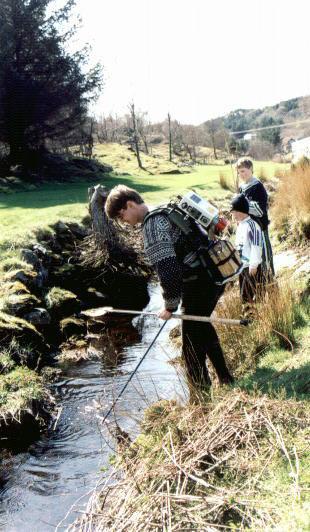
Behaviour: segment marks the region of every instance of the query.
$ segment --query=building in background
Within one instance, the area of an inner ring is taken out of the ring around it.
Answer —
[[[308,137],[292,142],[292,162],[296,162],[303,157],[306,157],[310,159],[310,137]]]

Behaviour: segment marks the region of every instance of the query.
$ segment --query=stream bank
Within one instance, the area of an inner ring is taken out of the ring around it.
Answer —
[[[105,305],[130,307],[134,299],[137,310],[142,309],[149,301],[147,286],[149,274],[142,262],[137,263],[137,254],[133,253],[128,257],[124,256],[123,264],[117,268],[115,261],[110,260],[110,253],[100,262],[100,252],[96,264],[84,264],[85,255],[91,263],[91,249],[95,247],[89,217],[82,224],[58,222],[46,230],[40,230],[31,246],[20,250],[19,255],[3,260],[0,264],[1,273],[0,288],[0,333],[1,349],[0,372],[0,447],[20,448],[26,430],[34,441],[38,436],[39,432],[47,427],[54,413],[54,400],[48,389],[48,383],[60,372],[55,368],[59,355],[74,362],[86,349],[85,336],[87,332],[87,323],[81,313],[83,309]],[[31,439],[27,438],[26,446]]]

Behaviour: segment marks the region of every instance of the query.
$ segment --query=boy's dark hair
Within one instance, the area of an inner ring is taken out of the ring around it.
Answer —
[[[143,199],[138,192],[124,185],[118,185],[109,192],[105,205],[105,211],[108,217],[112,219],[117,218],[117,217],[122,209],[126,208],[127,201],[133,201],[138,204],[144,203]]]
[[[240,158],[239,158],[236,164],[236,167],[237,169],[241,168],[245,168],[253,170],[253,163],[251,159],[247,157],[242,157]]]

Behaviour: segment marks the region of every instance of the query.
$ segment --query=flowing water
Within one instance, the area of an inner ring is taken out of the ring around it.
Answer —
[[[52,391],[61,409],[61,414],[54,430],[53,427],[25,452],[4,458],[0,478],[0,529],[7,532],[43,532],[53,530],[61,522],[59,530],[64,530],[79,514],[103,473],[99,469],[108,466],[115,442],[101,422],[112,398],[116,396],[161,326],[162,322],[154,317],[138,317],[133,320],[134,328],[129,323],[126,341],[120,346],[104,336],[93,341],[89,348],[99,354],[99,358],[70,366],[64,373],[62,380],[53,385]],[[160,398],[184,397],[184,385],[176,373],[175,367],[168,363],[176,354],[168,338],[169,331],[176,325],[176,320],[170,320],[117,405],[115,412],[120,427],[134,437],[139,431],[138,421],[147,406]],[[147,310],[156,310],[162,306],[158,288],[152,287],[151,300]]]

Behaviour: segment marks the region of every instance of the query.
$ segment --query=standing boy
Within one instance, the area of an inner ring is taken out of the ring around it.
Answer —
[[[263,244],[263,259],[267,275],[274,275],[273,259],[272,250],[268,230],[269,221],[268,216],[268,195],[264,186],[260,180],[253,176],[253,165],[252,160],[247,157],[242,157],[237,162],[236,167],[241,183],[239,190],[249,201],[249,214],[260,226],[262,230]]]
[[[176,311],[181,300],[184,312],[188,314],[210,316],[214,309],[224,289],[216,285],[198,260],[194,261],[193,257],[195,253],[192,240],[184,235],[179,227],[169,220],[166,214],[155,211],[151,213],[138,192],[123,185],[118,185],[111,190],[106,201],[105,210],[109,218],[119,219],[133,226],[139,223],[143,225],[144,250],[149,260],[157,272],[163,293],[164,305],[158,315],[161,319],[166,320],[170,319],[173,312]],[[211,323],[191,321],[182,321],[182,332],[183,354],[187,376],[191,384],[199,387],[211,384],[206,363],[206,354],[211,361],[221,384],[228,384],[233,382],[233,378],[228,370],[216,331]],[[188,261],[196,265],[188,267]]]
[[[260,227],[249,215],[249,203],[247,199],[243,194],[239,194],[232,200],[231,207],[231,212],[233,217],[238,224],[236,234],[235,245],[239,252],[244,267],[239,277],[239,282],[241,299],[246,313],[250,311],[253,304],[257,299],[258,291],[259,287],[262,287],[265,281],[265,275],[263,275],[262,260],[263,249],[262,242],[262,231]]]

